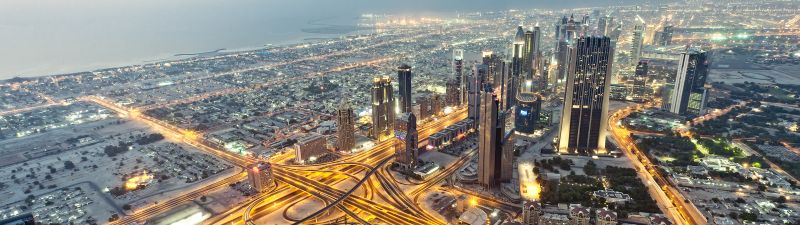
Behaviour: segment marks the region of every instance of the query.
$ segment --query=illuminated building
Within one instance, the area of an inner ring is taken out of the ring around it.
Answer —
[[[468,89],[469,93],[468,110],[468,118],[474,121],[479,121],[480,115],[480,108],[481,103],[480,98],[481,88],[483,85],[487,75],[488,69],[488,65],[477,64],[473,66],[472,73],[469,77]]]
[[[440,94],[433,94],[430,99],[431,99],[431,110],[433,114],[434,115],[438,115],[443,112],[444,108],[444,100]]]
[[[402,113],[397,119],[395,123],[395,135],[398,139],[398,145],[395,149],[395,154],[396,164],[400,166],[403,171],[412,171],[417,167],[418,155],[418,137],[416,125],[416,119],[413,113]]]
[[[575,59],[570,67],[570,72],[567,78],[565,95],[560,127],[558,146],[559,153],[566,154],[578,154],[585,155],[604,154],[607,131],[608,109],[612,60],[611,45],[609,37],[592,36],[576,39],[575,47],[570,55]]]
[[[576,37],[576,30],[574,18],[572,15],[570,18],[563,17],[559,26],[557,26],[558,30],[557,36],[556,57],[556,80],[563,81],[569,70],[570,63],[571,57],[570,58],[571,46],[573,41]]]
[[[463,49],[453,49],[453,64],[455,79],[458,83],[458,89],[460,93],[459,96],[458,105],[466,104],[468,100],[468,94],[467,87],[469,82],[467,78],[464,73],[464,65],[463,56],[464,52]]]
[[[329,152],[326,147],[326,139],[324,136],[312,133],[307,135],[301,136],[294,145],[294,149],[296,154],[295,159],[296,163],[301,164],[311,161],[315,161],[319,157]]]
[[[519,91],[530,92],[534,92],[534,88],[539,88],[541,85],[532,85],[535,83],[543,82],[542,77],[542,64],[541,41],[541,29],[537,25],[532,31],[525,32],[525,42],[523,56],[523,74],[527,74],[524,80],[526,85]]]
[[[267,162],[260,162],[248,166],[247,172],[249,181],[255,190],[262,193],[267,191],[274,187],[275,184],[272,171],[271,164]]]
[[[523,61],[524,56],[523,56],[525,44],[525,35],[522,27],[519,26],[513,41],[512,47],[511,68],[511,72],[509,77],[508,75],[507,81],[503,80],[502,82],[508,82],[506,86],[507,92],[506,90],[505,96],[500,96],[500,99],[504,99],[504,104],[503,110],[506,110],[517,104],[515,97],[519,89],[519,83],[523,69],[524,62]],[[502,72],[500,76],[503,76]]]
[[[379,141],[384,141],[393,137],[393,124],[395,117],[395,113],[393,93],[393,89],[391,85],[391,78],[387,76],[373,78],[372,93],[372,134],[373,138]]]
[[[490,225],[490,220],[487,214],[483,210],[479,208],[474,207],[468,209],[463,213],[461,215],[458,219],[458,225]]]
[[[337,147],[339,151],[343,151],[348,152],[354,148],[355,144],[355,116],[352,107],[344,101],[337,110]]]
[[[526,201],[522,203],[522,215],[523,213],[522,223],[525,225],[534,225],[538,224],[540,215],[542,214],[542,206],[540,202],[536,201]]]
[[[422,120],[427,119],[434,115],[432,108],[431,96],[427,95],[423,95],[416,98],[416,100],[419,106],[419,119]]]
[[[641,55],[644,39],[645,30],[645,26],[644,21],[638,20],[641,22],[637,22],[634,26],[631,43],[630,57],[631,57],[630,63],[633,65],[637,65],[639,63]]]
[[[643,102],[651,97],[652,91],[647,85],[648,79],[648,61],[640,61],[636,67],[634,77],[633,76],[632,97],[633,101],[639,102]]]
[[[541,100],[538,95],[531,93],[523,93],[518,93],[517,98],[518,104],[514,110],[515,114],[514,123],[515,131],[528,134],[533,134],[536,128],[537,123],[539,119],[539,115],[541,106]]]
[[[479,124],[478,171],[478,182],[486,189],[492,188],[497,184],[501,177],[502,138],[504,126],[504,122],[498,119],[500,117],[499,106],[499,102],[496,94],[492,91],[491,86],[486,85],[481,95],[481,108]]]
[[[406,64],[403,64],[397,68],[398,80],[398,91],[400,108],[402,113],[408,112],[412,112],[412,76],[411,67]]]
[[[708,72],[709,65],[706,52],[695,50],[690,50],[685,53],[683,53],[679,62],[670,104],[670,112],[681,115],[697,115],[701,114],[705,104],[706,96],[706,92],[705,83]]]

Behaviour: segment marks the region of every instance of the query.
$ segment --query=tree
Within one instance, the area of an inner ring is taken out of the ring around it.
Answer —
[[[592,161],[591,160],[587,162],[583,169],[585,174],[588,175],[596,175],[597,173],[597,168],[596,164]]]
[[[73,169],[75,168],[75,164],[72,162],[68,160],[66,161],[64,161],[64,168],[67,170]]]
[[[131,208],[132,208],[130,204],[124,204],[122,207],[123,210],[131,210]]]

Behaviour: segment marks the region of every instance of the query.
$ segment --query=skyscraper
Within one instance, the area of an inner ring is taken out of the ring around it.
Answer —
[[[648,95],[652,94],[652,92],[647,85],[648,79],[648,61],[640,61],[636,67],[634,76],[633,81],[633,85],[631,93],[632,93],[632,100],[638,102],[642,102],[652,97]]]
[[[707,52],[692,49],[682,54],[678,67],[671,99],[670,108],[670,112],[682,115],[692,114],[697,115],[701,113],[704,107],[706,98],[705,82],[708,72]]]
[[[391,83],[391,78],[388,76],[378,76],[373,79],[372,94],[372,137],[381,142],[393,137],[393,123],[395,119],[394,101]]]
[[[511,71],[510,75],[505,82],[508,82],[506,86],[507,89],[505,98],[504,99],[504,103],[505,107],[501,110],[506,110],[516,104],[515,102],[516,100],[514,97],[519,89],[519,82],[521,78],[521,74],[523,70],[524,60],[524,56],[523,55],[525,51],[525,34],[523,29],[520,25],[518,28],[512,44]]]
[[[248,179],[253,187],[257,192],[265,192],[272,188],[275,184],[272,173],[271,164],[267,162],[260,162],[250,165],[247,170]]]
[[[570,17],[567,21],[566,17],[562,18],[562,23],[561,27],[564,27],[560,31],[558,42],[556,48],[556,71],[557,75],[556,80],[561,81],[565,80],[565,77],[570,69],[569,68],[571,59],[570,56],[571,48],[574,38],[576,38],[576,27],[574,17],[570,16]]]
[[[416,119],[413,113],[402,113],[397,119],[395,123],[395,135],[398,139],[398,145],[395,149],[396,153],[396,162],[404,171],[411,171],[416,168],[418,159],[418,137],[416,125]]]
[[[403,64],[397,68],[398,80],[399,85],[398,89],[400,108],[401,112],[405,113],[406,112],[412,112],[412,76],[411,67],[406,64]]]
[[[432,103],[430,95],[424,95],[416,98],[417,102],[419,106],[419,119],[422,120],[428,119],[430,117],[434,115]]]
[[[541,105],[541,101],[540,97],[536,94],[527,92],[517,94],[517,98],[518,104],[515,109],[514,125],[516,131],[521,133],[532,134],[535,132],[537,121],[538,123]]]
[[[484,81],[487,75],[488,67],[489,66],[481,64],[477,64],[473,66],[472,73],[469,77],[468,89],[469,93],[468,106],[468,118],[474,121],[479,121],[480,115],[480,109],[481,101],[480,96],[481,92],[481,88],[484,84]],[[478,123],[475,123],[476,127]]]
[[[667,46],[672,44],[672,37],[674,32],[673,29],[674,27],[670,25],[664,27],[658,40],[658,45],[663,46]]]
[[[355,145],[355,129],[354,131],[355,122],[354,120],[355,116],[352,108],[347,102],[343,102],[337,110],[337,147],[339,151],[348,152],[352,150]]]
[[[460,103],[461,93],[459,89],[459,84],[458,80],[452,79],[448,79],[445,84],[446,93],[445,94],[446,106],[455,107],[459,106]]]
[[[613,17],[606,15],[607,16],[600,17],[598,21],[598,34],[604,36],[609,36],[609,35],[613,28]]]
[[[631,61],[630,61],[632,65],[636,65],[639,63],[644,40],[645,26],[644,21],[638,20],[641,22],[636,22],[632,35],[630,56],[631,54]]]
[[[571,54],[574,60],[567,78],[564,104],[562,114],[558,145],[559,152],[566,154],[605,154],[605,147],[611,72],[612,64],[612,50],[609,37],[588,36],[577,39]]]
[[[464,51],[461,49],[454,49],[453,54],[453,64],[455,80],[459,83],[459,87],[460,95],[458,105],[466,104],[468,100],[468,92],[467,87],[469,82],[467,78],[464,73],[464,66],[463,57]]]
[[[526,75],[524,79],[525,86],[519,91],[526,92],[534,92],[534,89],[539,87],[538,83],[541,82],[542,66],[541,39],[541,30],[537,25],[533,30],[525,33],[525,52],[523,52],[523,69],[522,73]]]
[[[499,110],[499,102],[490,85],[486,85],[481,93],[481,104],[479,128],[479,149],[478,172],[478,182],[487,189],[494,187],[500,178],[501,162],[500,164],[502,148],[497,144],[501,142],[502,132],[499,133],[497,128],[503,124],[498,120]]]

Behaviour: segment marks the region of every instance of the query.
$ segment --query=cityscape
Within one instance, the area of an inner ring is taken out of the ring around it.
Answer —
[[[513,8],[418,14],[361,12],[353,26],[333,25],[303,31],[333,36],[244,49],[175,54],[173,58],[72,73],[26,76],[0,70],[0,74],[14,77],[0,82],[0,225],[35,224],[184,225],[358,224],[573,225],[701,225],[800,224],[800,1],[796,0],[674,0],[557,8]]]

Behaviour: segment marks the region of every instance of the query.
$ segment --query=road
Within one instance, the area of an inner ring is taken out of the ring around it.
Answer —
[[[709,224],[707,220],[699,210],[678,191],[668,179],[664,177],[644,153],[641,152],[631,139],[630,131],[621,126],[621,119],[627,117],[630,113],[641,111],[649,105],[644,105],[638,104],[617,111],[610,116],[609,121],[609,126],[613,137],[619,144],[625,154],[631,161],[637,170],[642,181],[648,188],[652,196],[662,210],[675,224],[680,225],[684,224],[689,225],[702,225]]]

